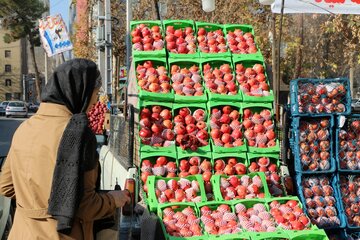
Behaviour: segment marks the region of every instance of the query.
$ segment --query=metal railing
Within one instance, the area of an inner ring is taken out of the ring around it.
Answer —
[[[127,168],[133,167],[134,139],[134,109],[132,105],[128,105],[126,109],[121,105],[112,105],[112,113],[110,117],[110,132],[108,141],[110,150],[115,157],[119,160],[123,167]],[[122,113],[118,114],[114,114],[114,109],[123,109]]]

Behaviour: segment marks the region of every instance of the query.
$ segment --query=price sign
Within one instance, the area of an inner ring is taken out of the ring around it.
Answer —
[[[39,20],[39,29],[41,41],[43,46],[49,57],[53,56],[60,53],[73,49],[73,46],[70,40],[67,30],[66,26],[60,14],[52,16],[48,16],[45,18]]]

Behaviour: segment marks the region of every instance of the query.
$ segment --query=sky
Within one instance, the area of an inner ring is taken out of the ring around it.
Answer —
[[[68,15],[69,5],[69,1],[72,1],[70,0],[50,0],[50,15],[54,15],[55,14],[60,13],[66,24],[68,27],[68,20],[69,16]]]

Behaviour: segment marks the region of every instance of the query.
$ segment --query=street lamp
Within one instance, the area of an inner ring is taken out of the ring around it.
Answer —
[[[207,12],[211,12],[215,10],[215,0],[202,0],[202,7],[203,11]]]

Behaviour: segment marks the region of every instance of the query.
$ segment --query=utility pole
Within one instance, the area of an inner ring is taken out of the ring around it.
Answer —
[[[96,46],[97,44],[98,60],[98,64],[103,80],[103,87],[106,94],[111,95],[112,93],[112,47],[111,24],[111,6],[110,0],[106,0],[102,1],[98,0],[98,18],[97,37],[97,41]]]
[[[46,52],[44,50],[44,56],[45,60],[44,58],[45,62],[45,84],[47,84],[48,80],[48,60]]]
[[[131,60],[130,62],[131,54],[131,49],[132,45],[130,41],[130,33],[131,31],[130,26],[130,22],[132,18],[132,0],[126,0],[126,27],[127,31],[126,38],[126,59],[127,73],[129,77],[130,68]]]
[[[112,94],[112,46],[111,23],[112,25],[111,16],[111,5],[110,0],[105,0],[105,53],[106,57],[105,66],[106,76],[105,74],[106,84],[106,93],[108,94]]]
[[[22,76],[22,84],[23,90],[22,88],[23,92],[22,90],[23,94],[23,101],[26,102],[26,81],[25,83],[26,79],[26,75],[24,73]]]

